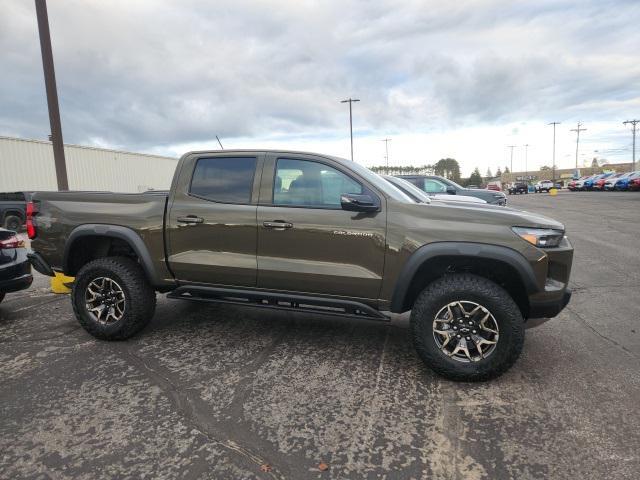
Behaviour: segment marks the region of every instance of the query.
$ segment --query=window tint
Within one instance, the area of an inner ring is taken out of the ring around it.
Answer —
[[[334,208],[340,208],[340,198],[343,193],[363,194],[362,186],[346,175],[333,168],[318,162],[286,159],[278,159],[274,184],[273,203],[277,205],[291,205]]]
[[[201,158],[197,162],[192,179],[190,193],[214,201],[232,203],[250,203],[256,162],[255,157],[234,157],[224,158],[217,157],[213,158]]]
[[[430,179],[424,179],[424,186],[423,190],[428,193],[442,193],[446,192],[446,185],[438,180]]]

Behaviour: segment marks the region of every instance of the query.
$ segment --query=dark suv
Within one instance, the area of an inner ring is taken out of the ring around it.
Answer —
[[[443,177],[432,175],[399,175],[398,177],[406,179],[428,194],[444,193],[454,195],[464,195],[479,198],[490,204],[500,205],[504,206],[507,202],[505,194],[500,192],[482,189],[473,189],[465,188],[453,181]]]

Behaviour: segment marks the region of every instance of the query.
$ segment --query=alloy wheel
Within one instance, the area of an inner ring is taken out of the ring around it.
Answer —
[[[94,318],[98,322],[106,325],[114,323],[122,319],[124,315],[126,305],[124,292],[121,286],[114,280],[108,277],[98,277],[91,281],[86,288],[85,293],[85,302],[87,310]]]
[[[499,338],[499,329],[497,321],[490,311],[480,304],[469,301],[456,301],[448,304],[438,311],[433,322],[433,337],[438,348],[446,355],[454,360],[466,363],[479,361],[488,357],[495,351]]]

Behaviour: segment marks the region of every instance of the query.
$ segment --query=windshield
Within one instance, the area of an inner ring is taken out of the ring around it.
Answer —
[[[457,188],[457,189],[461,189],[463,190],[466,188],[447,178],[443,177],[434,177],[444,182]]]
[[[391,184],[382,177],[367,168],[356,163],[348,161],[344,159],[339,158],[337,159],[343,162],[351,169],[395,200],[406,203],[417,203],[395,186]]]
[[[421,203],[430,203],[431,199],[428,195],[416,186],[410,182],[404,179],[396,177],[384,175],[383,178],[408,195],[418,202]]]

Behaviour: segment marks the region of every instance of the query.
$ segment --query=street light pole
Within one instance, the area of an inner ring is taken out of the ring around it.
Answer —
[[[51,136],[58,190],[61,191],[69,189],[68,182],[61,125],[52,51],[46,1],[47,0],[35,0],[37,19],[40,41],[47,99],[51,132]]]
[[[556,165],[556,125],[560,124],[562,122],[551,122],[547,125],[552,125],[553,127],[553,157],[552,172],[554,187],[555,185],[556,177],[555,179]]]
[[[349,110],[350,130],[350,134],[351,154],[351,158],[352,162],[354,160],[353,151],[353,139],[352,118],[352,103],[361,101],[359,99],[355,99],[349,98],[345,100],[340,101],[342,102],[340,103],[349,103]]]
[[[386,153],[385,157],[386,161],[386,166],[387,172],[385,173],[389,174],[389,159],[388,146],[388,142],[392,140],[393,139],[388,138],[384,138],[386,139],[381,140],[385,142],[385,149]]]
[[[632,126],[633,137],[632,158],[632,167],[631,171],[635,171],[636,159],[635,153],[636,149],[636,128],[637,124],[640,120],[633,119],[635,120],[632,120],[624,121],[623,124],[631,124]]]
[[[572,129],[571,131],[575,131],[577,135],[576,140],[576,148],[575,165],[576,171],[578,168],[578,164],[579,144],[580,132],[586,130],[586,128],[581,128],[582,124],[583,123],[579,122],[577,123],[577,127],[576,129]]]
[[[525,180],[528,184],[528,170],[527,166],[528,156],[528,150],[529,144],[522,145],[525,147]]]
[[[511,149],[510,154],[510,172],[512,176],[513,174],[513,149],[517,146],[515,145],[510,145],[507,147]]]

